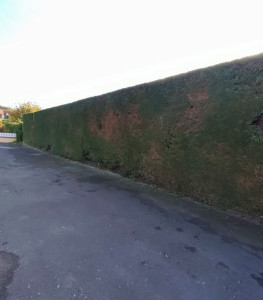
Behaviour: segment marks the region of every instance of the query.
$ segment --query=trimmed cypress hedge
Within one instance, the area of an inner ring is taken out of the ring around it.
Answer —
[[[119,172],[126,176],[132,177],[164,188],[225,209],[234,209],[261,216],[263,212],[263,138],[263,55],[260,55],[199,70],[153,82],[136,86],[30,114],[24,115],[23,122],[24,141],[28,144],[74,160],[95,162],[98,166]]]

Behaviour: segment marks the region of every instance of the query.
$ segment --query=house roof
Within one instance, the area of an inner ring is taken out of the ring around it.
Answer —
[[[2,114],[8,114],[8,110],[2,109],[0,107],[0,114],[4,115]]]

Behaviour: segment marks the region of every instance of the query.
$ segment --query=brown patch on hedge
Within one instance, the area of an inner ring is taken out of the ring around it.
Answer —
[[[133,123],[141,123],[141,120],[139,114],[139,105],[134,103],[131,103],[130,106],[130,108],[128,112],[128,119],[132,119],[133,121]]]
[[[254,166],[252,161],[251,163],[251,161],[246,164],[246,170],[244,171],[251,170],[250,173],[250,174],[243,175],[245,174],[240,174],[238,181],[241,186],[249,188],[249,187],[253,187],[254,184],[257,183],[262,185],[262,189],[263,187],[263,165],[260,165]],[[263,189],[262,190],[263,192]],[[263,197],[262,198],[263,200]]]
[[[237,181],[237,185],[238,183],[239,190],[246,190],[246,191],[251,197],[249,198],[254,199],[261,199],[260,201],[256,200],[255,200],[255,204],[254,204],[257,209],[263,209],[263,165],[257,165],[255,166],[252,161],[248,161],[245,166],[246,166],[241,174],[238,174]]]
[[[96,123],[96,121],[94,117],[89,116],[89,122],[88,127],[90,132],[97,134],[99,134],[99,129]]]
[[[222,142],[220,142],[219,144],[218,142],[218,147],[221,153],[221,154],[226,155],[228,155],[230,152],[229,148],[226,143]]]
[[[141,164],[144,177],[151,181],[152,182],[156,182],[159,173],[162,165],[163,163],[163,161],[160,155],[157,150],[157,146],[154,144],[152,144],[151,147],[145,155],[143,155],[142,164]]]
[[[105,141],[115,140],[119,138],[119,135],[120,119],[119,115],[111,109],[110,109],[102,122],[102,128],[100,131],[100,135]]]
[[[181,129],[186,133],[194,132],[199,130],[205,119],[207,115],[211,110],[212,106],[212,102],[210,101],[209,96],[207,89],[206,82],[201,82],[197,88],[192,92],[187,94],[187,98],[189,102],[189,106],[179,118],[177,123],[177,127]]]
[[[91,117],[90,120],[89,125],[89,129],[91,132],[96,134],[103,138],[105,141],[114,140],[119,137],[118,133],[118,129],[120,121],[119,118],[118,114],[111,109],[107,112],[107,113],[103,120],[102,119],[100,129],[96,121],[95,117]]]
[[[198,102],[194,104],[192,102],[191,104],[179,118],[177,125],[178,127],[183,129],[185,133],[188,133],[198,131],[203,123],[206,117],[211,110],[212,108],[212,103],[208,100],[210,99],[201,99],[199,98]]]
[[[168,187],[170,185],[171,179],[171,178],[167,169],[165,166],[162,156],[160,154],[159,146],[153,143],[148,151],[143,156],[141,164],[141,171],[143,176],[148,182],[158,184],[164,187]]]
[[[89,126],[89,130],[93,133],[97,134],[105,140],[108,141],[115,141],[121,138],[121,133],[123,130],[123,128],[131,134],[133,135],[141,131],[140,130],[137,125],[141,125],[141,119],[138,112],[139,106],[136,104],[130,104],[129,108],[127,113],[115,111],[113,109],[109,109],[105,116],[101,121],[101,128],[98,126],[94,117],[90,118]]]
[[[207,90],[205,88],[205,90],[190,94],[187,94],[187,97],[190,102],[193,103],[197,101],[200,101],[208,99],[209,97]]]

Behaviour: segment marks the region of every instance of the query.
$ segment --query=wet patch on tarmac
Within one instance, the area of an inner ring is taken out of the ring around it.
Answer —
[[[24,189],[15,189],[14,192],[16,193],[20,193],[24,191]]]
[[[225,269],[225,270],[230,268],[226,265],[226,264],[222,262],[218,262],[216,265],[216,268],[219,269]]]
[[[226,242],[224,243],[233,244],[234,242],[234,241],[230,236],[224,235],[222,236],[221,237],[222,241]]]
[[[168,217],[168,215],[167,211],[160,206],[152,200],[148,198],[140,197],[140,200],[141,204],[148,206],[151,210],[152,209],[156,210],[161,213],[166,217]]]
[[[183,232],[183,228],[179,227],[178,227],[175,229],[179,232]]]
[[[197,217],[192,217],[186,220],[189,223],[196,225],[200,228],[207,233],[214,234],[218,233],[211,227],[210,223],[207,222]]]
[[[258,284],[262,287],[263,287],[263,273],[258,274],[260,275],[251,274],[250,276],[257,281]]]
[[[256,253],[258,251],[261,251],[262,253],[263,249],[262,248],[253,246],[246,243],[242,243],[238,241],[234,238],[226,235],[222,235],[221,238],[223,242],[230,244],[237,244],[244,245],[239,247],[243,248],[241,249],[243,250],[250,255],[252,255],[258,258],[259,259],[261,259],[261,256],[257,253]],[[252,251],[246,248],[247,247],[248,247],[253,250]],[[255,253],[253,251],[256,251]],[[242,246],[246,246],[244,247]]]
[[[253,250],[257,252],[258,251],[263,251],[263,248],[258,246],[252,245],[244,241],[240,241],[234,237],[229,235],[223,234],[217,231],[207,222],[197,217],[190,217],[192,218],[185,219],[188,223],[193,224],[197,226],[203,230],[205,232],[209,234],[218,235],[221,239],[224,242],[228,244],[238,244],[244,246],[246,246],[241,248],[249,254],[261,259],[261,256],[254,252],[252,252],[245,248],[246,247],[248,247]]]
[[[11,283],[13,280],[14,274],[19,265],[19,257],[12,253],[4,251],[0,251],[0,299],[3,300],[7,299],[8,295],[7,288]]]
[[[153,228],[159,231],[162,231],[161,227],[159,226],[156,226]]]
[[[200,235],[197,233],[196,233],[192,236],[196,239],[199,239]]]
[[[59,179],[56,179],[52,180],[52,186],[54,184],[60,186],[64,185],[65,184],[61,182],[61,179],[57,178]]]
[[[141,261],[140,264],[145,267],[149,269],[152,269],[151,264],[150,266],[149,262],[145,261]]]
[[[87,176],[83,176],[76,178],[77,182],[82,183],[88,182],[89,183],[101,185],[108,185],[112,183],[112,179],[104,178],[103,176],[95,175],[91,175]]]
[[[193,253],[197,253],[195,252],[197,251],[195,247],[191,246],[185,246],[185,249]]]
[[[98,191],[100,189],[87,189],[86,191],[90,193],[93,193]]]
[[[55,183],[60,183],[62,181],[60,179],[56,179],[51,182]]]

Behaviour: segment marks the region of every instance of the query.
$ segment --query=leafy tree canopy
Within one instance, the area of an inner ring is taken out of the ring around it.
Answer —
[[[26,102],[21,104],[20,104],[14,108],[9,109],[9,120],[14,123],[17,123],[22,122],[22,118],[23,114],[36,112],[41,110],[41,107],[35,103],[31,102]]]

